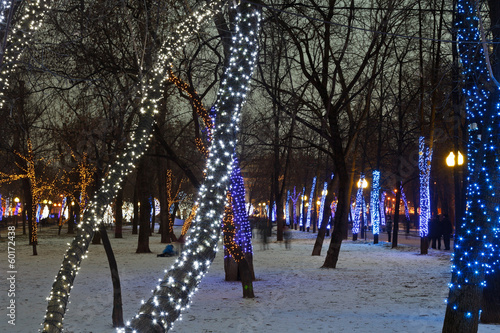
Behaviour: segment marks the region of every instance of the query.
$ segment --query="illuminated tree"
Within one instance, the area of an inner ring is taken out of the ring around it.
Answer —
[[[352,233],[354,242],[358,238],[358,234],[360,231],[360,220],[364,217],[365,211],[364,198],[364,194],[363,194],[366,182],[365,177],[363,173],[361,173],[359,181],[357,183],[357,188],[358,186],[357,193],[355,203],[355,209],[353,221]]]
[[[77,234],[69,248],[54,282],[48,301],[47,311],[43,327],[43,332],[59,332],[62,327],[62,322],[68,302],[70,291],[78,269],[96,229],[100,225],[106,207],[110,204],[121,185],[125,176],[131,172],[138,160],[143,154],[148,144],[151,134],[153,122],[153,115],[157,112],[159,99],[163,98],[157,89],[162,86],[166,73],[166,65],[172,61],[176,50],[185,44],[193,32],[198,30],[207,16],[212,15],[214,7],[204,7],[201,12],[195,11],[190,18],[184,20],[172,34],[169,38],[165,39],[148,76],[144,78],[145,82],[141,90],[141,116],[138,124],[125,151],[118,156],[89,206],[84,214],[82,223],[80,223]]]
[[[380,226],[380,171],[374,170],[372,175],[372,189],[370,199],[371,197],[370,204],[370,212],[372,224],[374,241],[374,244],[377,244],[379,240]]]
[[[500,238],[500,225],[497,225],[493,235],[492,249],[496,255],[491,256],[489,261],[491,268],[485,278],[486,282],[483,292],[482,310],[480,319],[482,323],[493,323],[500,324]],[[491,63],[493,76],[496,78],[500,77],[500,49],[499,45],[500,37],[500,1],[489,0],[488,3],[491,23],[490,30],[494,40],[493,51],[491,54]],[[453,169],[458,171],[457,168]],[[457,153],[458,156],[458,148]]]
[[[205,182],[201,188],[198,200],[200,204],[193,230],[188,239],[181,256],[161,280],[151,297],[144,302],[135,318],[126,327],[125,331],[161,332],[169,330],[182,311],[188,304],[198,285],[211,263],[215,255],[215,248],[219,238],[221,222],[225,205],[225,192],[229,186],[233,163],[233,157],[240,114],[242,104],[246,98],[248,82],[254,69],[257,50],[257,34],[259,26],[260,16],[251,4],[241,4],[237,9],[236,24],[231,51],[230,64],[221,83],[220,96],[218,100],[213,143],[210,147],[209,157],[207,164]]]
[[[317,177],[314,177],[313,180],[309,198],[309,201],[307,209],[307,213],[305,219],[305,227],[308,232],[311,224],[312,212],[314,209],[314,194],[316,183]]]
[[[431,217],[430,188],[429,189],[430,179],[432,155],[432,149],[426,146],[424,137],[419,137],[419,159],[420,193],[420,204],[419,227],[419,231],[421,239],[421,254],[427,254],[428,244],[428,236],[429,232],[428,227],[429,221]]]
[[[224,266],[226,274],[226,281],[232,281],[241,280],[245,287],[249,282],[256,278],[253,269],[253,256],[251,239],[252,237],[252,232],[245,206],[245,190],[244,183],[239,164],[238,159],[234,158],[234,164],[231,176],[231,186],[229,194],[231,201],[231,208],[226,207],[226,211],[231,217],[225,216],[223,226],[225,250],[224,253]],[[251,295],[246,295],[244,289],[244,297],[253,297],[253,290]],[[230,234],[226,236],[226,229]],[[241,262],[244,259],[246,263]]]
[[[174,192],[173,185],[173,175],[172,170],[168,169],[166,173],[166,207],[162,208],[166,210],[167,216],[167,223],[161,227],[162,231],[161,243],[169,243],[177,240],[175,235],[173,229],[175,218],[176,213],[178,208],[178,203],[181,201],[180,194],[181,187],[183,183],[183,179],[179,182],[176,190]]]
[[[27,145],[27,154],[25,156],[16,151],[16,154],[21,162],[16,165],[25,173],[20,174],[10,175],[0,172],[0,183],[9,183],[16,180],[21,180],[26,181],[29,186],[29,190],[25,191],[26,199],[25,209],[27,210],[30,229],[29,237],[33,250],[33,255],[37,255],[38,233],[37,235],[38,225],[36,219],[36,214],[37,208],[41,201],[41,197],[43,193],[47,193],[54,189],[54,185],[55,179],[51,182],[43,179],[36,171],[36,167],[35,162],[45,161],[43,158],[36,160],[34,154],[31,140],[28,138]]]
[[[293,196],[292,194],[290,197],[291,202],[292,200],[291,210],[292,208],[292,223],[295,229],[296,231],[298,222],[297,217],[297,202],[300,198],[300,193],[296,193],[296,187],[294,186]]]
[[[485,275],[498,268],[492,265],[492,261],[498,262],[498,243],[494,239],[498,234],[498,229],[500,224],[498,203],[499,189],[496,183],[500,177],[498,145],[500,141],[500,129],[499,104],[500,96],[498,83],[490,66],[489,56],[484,37],[484,32],[480,30],[481,14],[478,0],[458,0],[457,5],[457,14],[456,19],[458,31],[457,36],[458,48],[461,59],[469,134],[467,150],[467,172],[468,180],[466,196],[467,208],[461,225],[457,226],[452,268],[452,275],[443,328],[443,332],[477,332],[481,309],[482,292],[485,285]]]

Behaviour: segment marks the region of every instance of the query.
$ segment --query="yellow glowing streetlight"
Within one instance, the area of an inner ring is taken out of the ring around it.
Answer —
[[[456,166],[455,165],[456,158],[454,153],[452,150],[447,157],[446,160],[446,162],[447,166],[452,167]],[[464,158],[462,154],[458,150],[458,164],[459,166],[464,164]]]
[[[366,179],[362,179],[362,180],[360,179],[357,183],[357,187],[359,188],[363,187],[361,188],[366,188],[368,187],[368,183]]]
[[[15,197],[14,200],[15,203],[16,201],[16,204],[20,202],[20,199],[17,197]]]

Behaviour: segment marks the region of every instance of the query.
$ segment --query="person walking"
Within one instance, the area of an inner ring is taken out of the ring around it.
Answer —
[[[386,231],[388,235],[388,241],[390,244],[391,240],[391,236],[392,230],[393,225],[391,216],[389,215],[387,216],[386,225]]]
[[[284,237],[285,247],[287,250],[290,249],[291,245],[290,246],[292,235],[290,228],[290,227],[285,225],[284,228]]]
[[[444,213],[441,223],[443,239],[444,250],[450,250],[450,239],[453,232],[453,227],[451,221],[446,213],[445,215]]]
[[[429,222],[429,236],[431,240],[431,247],[436,250],[436,245],[438,249],[441,249],[441,233],[442,235],[441,225],[439,220],[439,216],[433,216]]]

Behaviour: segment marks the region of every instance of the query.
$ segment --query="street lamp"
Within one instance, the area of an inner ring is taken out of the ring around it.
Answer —
[[[447,166],[452,167],[454,167],[456,164],[460,166],[464,164],[464,158],[462,154],[458,150],[458,158],[456,158],[454,153],[452,150],[447,157],[446,160],[446,162]]]
[[[364,178],[362,179],[360,179],[357,183],[357,187],[360,188],[362,187],[363,189],[368,187],[368,183],[366,179]]]
[[[462,213],[464,209],[462,207],[462,194],[460,176],[460,172],[464,163],[464,158],[462,154],[457,149],[457,157],[453,151],[450,152],[446,159],[446,165],[453,168],[453,174],[455,201],[454,223],[455,229],[459,224],[462,217]]]
[[[14,198],[15,205],[14,218],[15,226],[17,229],[18,225],[18,219],[19,209],[19,205],[20,199],[17,197]]]

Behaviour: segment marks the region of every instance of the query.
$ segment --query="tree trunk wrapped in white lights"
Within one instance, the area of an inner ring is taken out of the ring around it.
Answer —
[[[139,124],[124,153],[118,156],[106,179],[104,179],[101,187],[85,212],[75,237],[64,257],[63,262],[54,282],[48,301],[47,311],[43,325],[43,332],[60,332],[70,293],[75,277],[95,232],[102,220],[106,208],[112,201],[121,187],[124,177],[131,172],[137,161],[145,153],[151,133],[153,122],[153,116],[156,112],[161,96],[161,86],[174,55],[179,48],[185,45],[190,36],[199,30],[201,24],[207,17],[212,16],[219,6],[220,1],[204,8],[202,12],[195,12],[178,27],[176,32],[165,41],[161,49],[155,66],[150,73],[150,78],[143,89],[141,114]]]
[[[199,207],[195,221],[184,249],[181,255],[159,283],[149,300],[145,301],[136,316],[122,332],[164,332],[169,330],[181,314],[182,310],[189,306],[189,302],[202,278],[207,271],[215,256],[220,235],[220,229],[226,198],[226,191],[230,183],[230,177],[233,165],[233,153],[236,145],[241,106],[245,100],[249,81],[255,65],[255,60],[257,53],[257,35],[260,17],[259,12],[255,10],[251,4],[241,4],[236,8],[239,12],[236,18],[236,31],[233,35],[229,68],[226,71],[224,80],[221,85],[219,102],[217,106],[217,119],[206,169],[206,177],[199,194]]]

